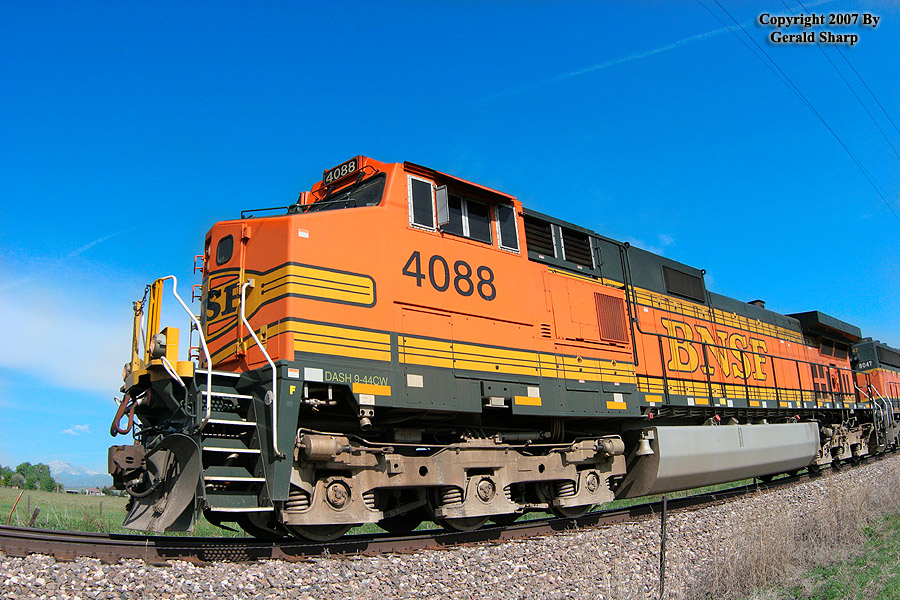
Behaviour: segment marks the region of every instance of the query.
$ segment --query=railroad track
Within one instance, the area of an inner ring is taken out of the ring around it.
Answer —
[[[0,550],[9,556],[26,556],[30,554],[46,554],[64,562],[80,557],[96,558],[104,562],[116,562],[123,558],[140,559],[150,564],[160,565],[174,559],[199,563],[220,561],[233,562],[251,562],[266,559],[301,561],[323,555],[373,555],[389,553],[399,553],[477,543],[486,543],[551,534],[568,529],[606,525],[633,520],[662,512],[662,501],[657,501],[624,508],[594,511],[578,518],[543,518],[519,522],[503,527],[485,527],[476,531],[463,533],[440,530],[423,530],[399,537],[388,534],[349,535],[330,543],[312,543],[290,538],[271,541],[251,538],[206,538],[92,533],[0,526]],[[758,483],[668,500],[669,509],[693,508],[764,490],[795,484],[811,477],[808,472],[763,483]]]

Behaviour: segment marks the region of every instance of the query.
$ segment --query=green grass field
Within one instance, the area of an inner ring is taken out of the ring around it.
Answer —
[[[122,527],[127,499],[123,497],[107,496],[95,497],[82,495],[26,490],[19,501],[10,519],[10,513],[17,498],[22,490],[0,487],[0,523],[18,526],[28,526],[35,508],[41,509],[34,526],[38,528],[91,532],[117,533],[133,534],[137,532]],[[242,536],[244,532],[234,533],[214,526],[201,518],[191,535],[204,536]],[[176,533],[170,535],[189,535]]]

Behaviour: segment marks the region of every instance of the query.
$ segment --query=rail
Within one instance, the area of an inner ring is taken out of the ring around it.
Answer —
[[[245,312],[245,303],[246,289],[254,287],[255,282],[252,278],[243,284],[241,288],[240,317],[242,322],[247,329],[250,335],[262,353],[272,370],[271,410],[272,414],[272,446],[275,456],[279,458],[284,458],[284,454],[280,452],[277,442],[278,429],[277,424],[277,373],[276,366],[247,320]],[[266,400],[269,400],[268,393]]]
[[[162,286],[162,282],[171,279],[173,284],[172,289],[173,295],[183,309],[188,315],[192,323],[198,329],[200,343],[206,360],[207,370],[207,381],[205,407],[205,415],[201,423],[201,427],[205,426],[211,415],[212,372],[211,364],[211,357],[205,340],[200,322],[182,299],[177,292],[177,278],[173,275],[169,275],[158,279],[156,282]],[[172,367],[169,364],[167,371]],[[148,318],[148,330],[150,329]],[[157,315],[159,310],[157,306]]]
[[[142,559],[148,563],[163,565],[172,560],[188,560],[194,562],[245,562],[275,559],[290,561],[302,561],[320,555],[343,556],[373,555],[441,548],[474,543],[487,543],[545,535],[580,527],[593,527],[639,519],[658,514],[662,507],[658,500],[622,508],[597,510],[576,518],[543,518],[519,521],[509,526],[487,527],[465,533],[440,530],[424,530],[400,537],[390,534],[365,534],[349,535],[333,542],[319,543],[290,538],[269,541],[255,538],[211,538],[89,533],[0,526],[0,550],[8,556],[25,556],[36,553],[49,554],[58,560],[71,561],[79,557],[90,557],[114,563],[124,558]],[[764,482],[757,482],[721,490],[668,499],[669,510],[722,502],[753,493],[780,488],[821,476],[808,472]],[[875,461],[885,458],[890,454],[880,454],[872,457]]]

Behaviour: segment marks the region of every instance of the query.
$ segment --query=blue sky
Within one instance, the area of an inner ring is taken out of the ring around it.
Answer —
[[[761,12],[783,15],[804,10],[793,0],[745,3],[719,0],[802,92],[883,190],[883,201],[821,121],[748,47],[760,52],[714,0],[687,2],[250,3],[22,2],[0,2],[0,340],[0,465],[63,459],[104,472],[107,446],[115,442],[107,435],[123,364],[129,357],[131,303],[156,276],[176,274],[184,291],[195,281],[190,267],[212,222],[239,216],[240,209],[289,204],[328,168],[361,153],[385,161],[413,161],[514,194],[528,206],[706,270],[710,289],[744,300],[763,298],[780,313],[821,310],[860,326],[865,333],[900,347],[900,222],[887,205],[900,215],[899,134],[833,46],[825,48],[884,132],[879,130],[817,46],[770,44],[771,29],[754,23]],[[805,2],[813,13],[868,12],[882,17],[877,28],[832,28],[860,36],[854,48],[840,47],[896,124],[900,122],[900,7],[895,2]],[[163,318],[184,329],[187,320],[169,306]]]

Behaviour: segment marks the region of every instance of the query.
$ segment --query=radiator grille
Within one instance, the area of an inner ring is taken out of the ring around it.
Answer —
[[[603,340],[624,343],[628,341],[625,316],[624,301],[619,298],[602,294],[595,293],[595,301],[597,310],[601,339]]]

